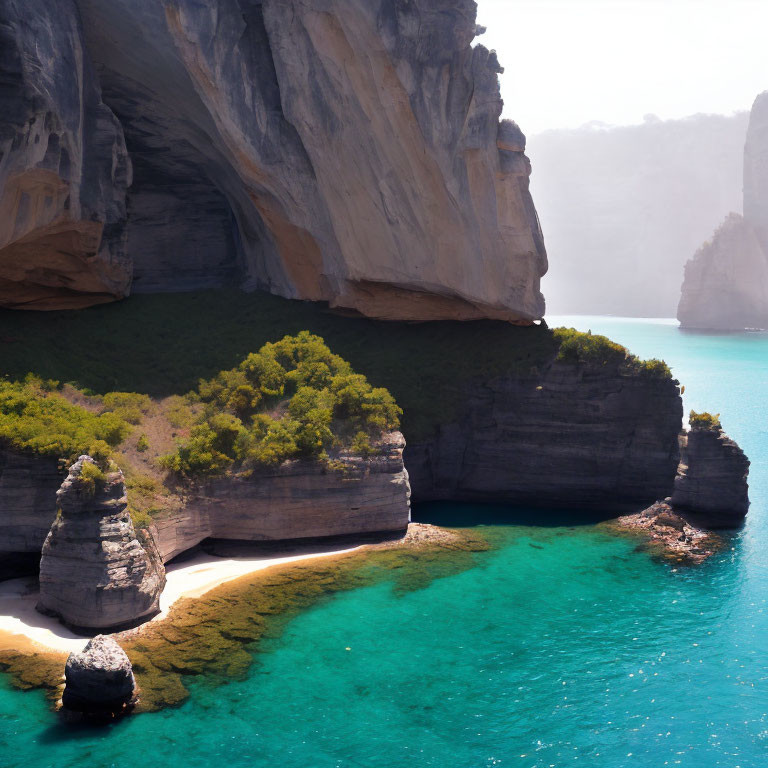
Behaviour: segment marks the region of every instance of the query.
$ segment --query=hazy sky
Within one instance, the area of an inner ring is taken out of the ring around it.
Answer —
[[[528,135],[550,128],[575,127],[594,120],[620,125],[642,122],[644,114],[653,113],[664,119],[683,117],[700,112],[727,113],[750,108],[755,95],[768,88],[768,0],[479,0],[479,20],[489,31],[477,41],[497,51],[505,72],[501,79],[506,116],[516,120]]]

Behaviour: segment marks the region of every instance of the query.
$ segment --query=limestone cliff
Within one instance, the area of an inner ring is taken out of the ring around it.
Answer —
[[[54,84],[51,103],[33,103],[15,124],[16,108],[0,118],[0,136],[8,135],[21,176],[53,170],[50,184],[74,186],[89,167],[87,190],[97,190],[111,204],[82,209],[62,191],[38,192],[40,210],[59,208],[79,226],[76,266],[60,264],[60,249],[46,240],[50,216],[37,216],[32,276],[7,271],[16,284],[0,305],[69,306],[125,295],[133,274],[136,291],[170,291],[235,282],[294,298],[321,300],[374,317],[405,320],[495,318],[524,323],[543,316],[544,306],[538,282],[546,270],[546,253],[528,185],[530,170],[523,133],[512,122],[502,122],[496,54],[472,43],[477,29],[475,0],[219,0],[202,4],[194,0],[76,0],[25,3],[2,0],[0,19],[24,62],[29,41],[40,38],[44,55],[13,81],[19,103],[27,104],[39,78]],[[54,125],[82,112],[85,119],[68,134],[67,160],[41,161],[38,156],[62,157],[60,131],[27,135],[30,118]],[[123,199],[129,172],[122,145],[123,132],[136,169],[125,226]],[[11,176],[0,175],[0,192],[6,199],[21,200]],[[58,96],[74,69],[81,89]],[[99,85],[120,126],[99,100]],[[94,156],[97,167],[84,166],[80,159]],[[98,85],[91,77],[92,61],[99,75]],[[81,45],[81,20],[88,51]],[[53,282],[62,298],[47,289]]]
[[[677,315],[683,327],[688,328],[727,330],[742,330],[746,328],[768,328],[768,257],[762,247],[756,231],[748,220],[737,214],[731,214],[715,233],[711,241],[703,245],[685,268],[685,278]]]
[[[399,432],[386,436],[379,454],[366,458],[348,454],[342,455],[331,469],[318,462],[292,461],[271,469],[258,470],[249,477],[212,479],[192,493],[184,509],[168,517],[161,517],[154,521],[151,532],[165,561],[209,538],[242,541],[273,541],[346,535],[406,531],[410,518],[410,485],[403,461],[404,439]]]
[[[107,474],[103,480],[90,478],[84,474],[84,468],[97,466],[89,456],[82,456],[70,469],[69,474],[56,495],[58,513],[43,546],[40,564],[40,593],[38,611],[57,616],[67,625],[86,630],[95,629],[103,630],[129,626],[158,611],[159,597],[165,585],[165,571],[152,540],[144,535],[141,544],[129,517],[122,473],[118,471]]]
[[[486,501],[555,509],[630,510],[671,493],[679,457],[678,436],[682,419],[682,403],[675,380],[622,372],[616,364],[566,362],[556,359],[540,370],[536,368],[524,374],[508,374],[486,382],[475,382],[468,389],[462,415],[452,423],[441,427],[432,439],[407,447],[406,458],[415,499]]]
[[[274,468],[260,470],[249,477],[212,479],[189,493],[184,509],[156,517],[148,531],[138,533],[147,548],[157,546],[160,558],[164,563],[209,538],[254,541],[280,540],[374,533],[406,530],[410,517],[410,487],[403,461],[404,438],[396,431],[384,437],[378,454],[367,458],[344,453],[332,467],[309,461],[293,461]],[[5,463],[0,462],[0,565],[23,553],[39,553],[53,524],[59,539],[63,534],[61,521],[56,521],[56,491],[60,478],[49,460],[6,452]],[[66,527],[77,529],[69,537],[81,542],[101,533],[107,523],[114,524],[113,514],[102,524],[98,509],[87,531],[78,523]],[[6,574],[0,567],[0,579],[15,576],[11,567]],[[105,501],[103,512],[107,514],[109,506]],[[50,560],[45,565],[46,573],[51,567]]]
[[[122,297],[129,291],[132,268],[126,250],[126,190],[131,181],[131,167],[120,125],[111,110],[102,103],[99,85],[84,44],[75,0],[0,0],[0,92],[3,108],[0,117],[0,306],[39,309],[81,307]]]
[[[704,245],[686,265],[684,281],[677,315],[682,327],[713,330],[742,330],[746,328],[768,328],[768,91],[757,96],[751,112],[744,155],[744,178],[743,217],[731,213],[709,242]]]

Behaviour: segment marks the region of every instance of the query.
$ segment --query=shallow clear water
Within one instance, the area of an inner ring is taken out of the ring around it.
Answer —
[[[720,411],[724,425],[751,456],[751,510],[748,522],[725,554],[697,569],[673,569],[635,551],[631,543],[552,516],[547,527],[534,527],[499,510],[481,510],[488,521],[502,522],[503,547],[478,557],[478,566],[414,592],[395,594],[388,583],[336,595],[290,622],[283,636],[263,647],[248,679],[217,688],[198,685],[183,708],[135,717],[106,730],[73,730],[59,727],[40,694],[14,692],[0,678],[0,766],[134,766],[148,759],[165,766],[272,766],[320,768],[327,766],[438,766],[442,768],[587,766],[598,768],[681,766],[692,768],[761,768],[768,764],[768,474],[768,426],[763,405],[768,397],[768,335],[706,336],[683,334],[671,322],[574,317],[549,321],[605,333],[642,356],[664,357],[685,384],[687,407]],[[422,517],[460,522],[478,510],[441,504],[419,510]]]

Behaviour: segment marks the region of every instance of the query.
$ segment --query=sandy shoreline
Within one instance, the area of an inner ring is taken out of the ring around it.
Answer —
[[[35,610],[38,595],[36,579],[22,578],[0,583],[0,650],[39,651],[66,653],[82,650],[88,639],[69,630],[53,618],[44,616]],[[269,567],[315,558],[332,556],[354,551],[357,546],[340,550],[277,556],[223,558],[202,553],[189,560],[167,566],[167,584],[160,601],[160,612],[152,621],[162,620],[177,601],[183,598],[200,597],[221,584]]]

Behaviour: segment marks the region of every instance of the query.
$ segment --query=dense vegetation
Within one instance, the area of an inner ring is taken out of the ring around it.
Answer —
[[[628,352],[626,348],[602,335],[580,332],[572,328],[558,328],[552,332],[559,343],[558,360],[575,363],[582,363],[586,362],[606,365],[611,364],[618,365],[627,373],[635,373],[653,378],[671,378],[671,372],[666,362],[656,359],[642,360]]]
[[[278,464],[287,459],[327,457],[328,449],[346,447],[367,453],[373,450],[371,443],[385,431],[397,428],[402,412],[387,389],[372,387],[364,376],[354,372],[348,362],[331,351],[321,338],[305,331],[265,345],[256,353],[250,354],[235,368],[221,372],[209,381],[202,380],[191,398],[205,404],[202,413],[189,438],[179,443],[176,450],[161,459],[163,466],[175,474],[187,477],[219,474],[236,465],[244,468]]]
[[[94,413],[69,401],[57,391],[59,387],[57,382],[43,380],[30,375],[20,382],[0,381],[0,441],[16,449],[68,460],[72,460],[85,451],[100,453],[106,448],[119,446],[131,431],[130,424],[117,413],[110,411]]]
[[[218,371],[236,366],[246,355],[270,341],[307,330],[324,338],[330,347],[376,387],[387,387],[404,411],[402,428],[410,442],[421,439],[454,417],[466,397],[467,383],[513,371],[524,374],[544,370],[569,336],[573,343],[563,353],[564,359],[584,359],[585,345],[574,339],[590,336],[572,331],[551,331],[544,325],[523,328],[492,321],[412,324],[385,322],[333,314],[322,304],[293,301],[263,293],[246,294],[235,289],[196,293],[132,297],[126,301],[79,311],[39,313],[0,311],[0,373],[19,379],[30,370],[41,376],[73,382],[100,395],[114,390],[144,392],[156,398],[187,393],[197,386],[200,377],[214,377]],[[617,344],[615,354],[599,346],[593,353],[621,362],[627,352]],[[659,364],[658,372],[666,374],[666,366]],[[179,408],[181,418],[185,418],[185,407]]]
[[[692,429],[697,429],[711,431],[719,431],[722,427],[720,420],[720,414],[712,414],[708,412],[698,412],[691,410],[689,416],[689,423]]]

